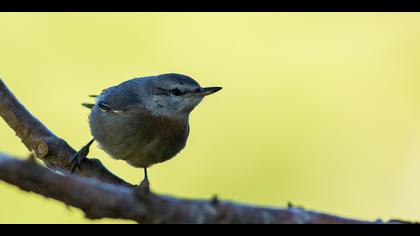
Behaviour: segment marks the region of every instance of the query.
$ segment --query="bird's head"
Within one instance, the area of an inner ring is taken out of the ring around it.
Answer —
[[[202,101],[205,96],[212,94],[222,89],[221,87],[201,87],[196,81],[189,77],[184,75],[172,73],[173,74],[162,74],[149,79],[147,81],[144,85],[146,94],[143,98],[144,104],[149,111],[156,115],[171,118],[187,118],[191,111]]]

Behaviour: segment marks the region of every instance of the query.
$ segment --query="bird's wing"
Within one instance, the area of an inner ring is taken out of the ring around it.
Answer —
[[[127,110],[129,106],[136,104],[139,104],[140,102],[139,98],[134,89],[121,86],[116,86],[108,89],[98,98],[97,99],[97,103],[99,102],[103,102],[110,109],[114,111],[123,111]]]
[[[135,104],[139,104],[141,101],[137,93],[136,86],[130,83],[123,83],[123,84],[116,86],[111,87],[103,90],[100,95],[91,95],[89,96],[96,99],[96,103],[81,103],[85,107],[91,109],[97,104],[102,104],[100,103],[106,104],[107,108],[103,110],[119,112],[126,110],[128,106]]]

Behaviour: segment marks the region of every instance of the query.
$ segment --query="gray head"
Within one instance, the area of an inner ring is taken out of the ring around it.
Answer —
[[[104,92],[104,96],[100,96],[99,100],[103,100],[108,103],[114,103],[114,105],[110,104],[111,108],[113,106],[121,107],[121,111],[125,109],[124,105],[140,104],[154,115],[170,118],[181,119],[187,119],[190,113],[202,100],[206,96],[219,91],[222,87],[211,87],[203,88],[193,79],[185,75],[172,73],[170,74],[164,74],[156,76],[144,77],[127,81],[118,86],[109,89]],[[119,102],[123,105],[118,106]]]

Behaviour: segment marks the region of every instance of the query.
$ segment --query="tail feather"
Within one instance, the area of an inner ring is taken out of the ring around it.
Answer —
[[[93,109],[93,108],[95,105],[96,104],[86,103],[82,103],[82,107],[83,106],[89,109]]]
[[[93,109],[93,108],[95,105],[96,104],[88,103],[82,103],[82,107],[83,106],[89,109]],[[94,95],[89,95],[89,97],[94,98],[98,97],[99,95],[92,94]]]

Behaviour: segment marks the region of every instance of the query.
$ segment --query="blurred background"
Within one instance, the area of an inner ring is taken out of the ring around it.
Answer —
[[[79,104],[91,101],[88,95],[98,93],[105,88],[135,77],[173,72],[190,75],[204,86],[223,86],[224,90],[208,98],[192,113],[190,137],[186,149],[171,161],[152,167],[149,171],[153,189],[159,193],[191,198],[208,198],[217,193],[221,199],[271,206],[286,206],[288,202],[311,209],[362,219],[393,218],[420,220],[420,30],[420,14],[416,13],[0,13],[0,76],[27,108],[53,131],[78,150],[91,139],[87,121],[88,111]],[[73,208],[69,209],[62,203],[19,190],[15,187],[0,182],[0,223],[120,223],[125,221],[108,219],[95,221],[85,220],[82,212]],[[130,167],[124,162],[111,159],[96,146],[90,156],[99,158],[116,174],[133,183],[138,183],[143,177],[143,170]],[[23,157],[29,153],[11,129],[1,120],[0,125],[0,151]]]

